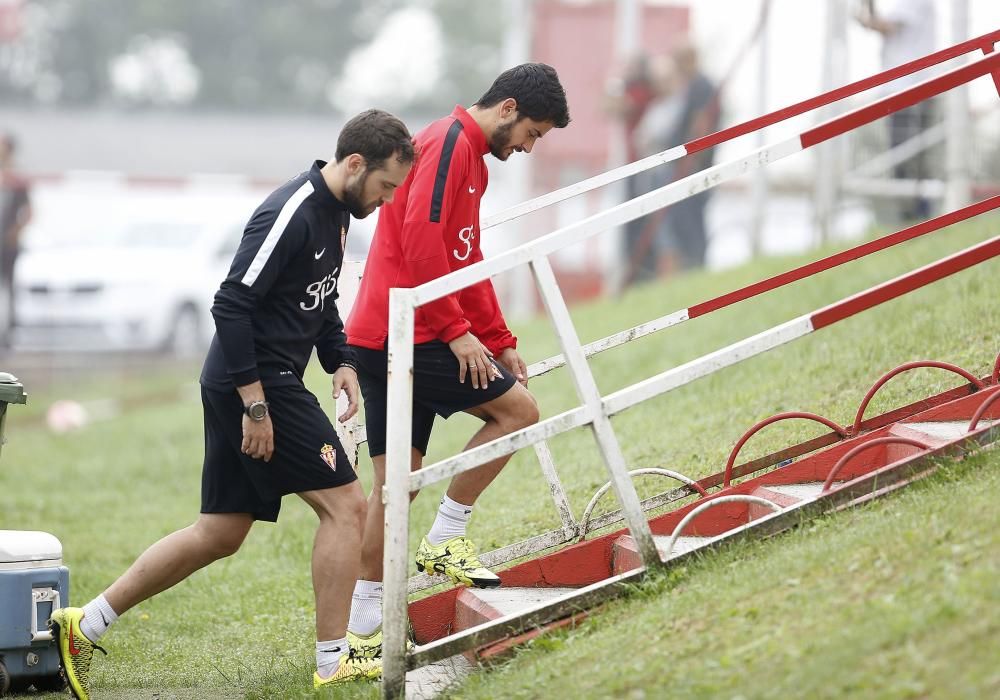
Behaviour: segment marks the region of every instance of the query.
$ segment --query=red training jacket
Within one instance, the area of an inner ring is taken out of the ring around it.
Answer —
[[[350,344],[377,350],[384,348],[387,337],[389,289],[394,287],[411,288],[482,260],[479,239],[479,213],[481,199],[488,183],[488,172],[483,157],[489,150],[484,132],[463,107],[457,105],[452,114],[431,124],[414,137],[418,156],[405,182],[396,190],[393,202],[382,205],[357,299],[347,321],[346,330]],[[418,308],[415,319],[415,344],[438,339],[448,342],[470,330],[494,355],[509,347],[516,347],[516,339],[505,324],[491,281],[486,280]]]

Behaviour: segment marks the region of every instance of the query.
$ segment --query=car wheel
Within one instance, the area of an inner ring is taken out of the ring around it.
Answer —
[[[203,349],[201,325],[197,310],[193,305],[184,305],[178,312],[174,320],[165,350],[175,357],[184,358],[190,358],[200,353]]]

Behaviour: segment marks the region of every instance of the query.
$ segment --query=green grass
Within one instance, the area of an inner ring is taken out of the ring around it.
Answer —
[[[577,631],[541,640],[510,664],[471,681],[459,694],[480,697],[568,695],[572,686],[585,697],[635,695],[721,696],[834,695],[951,697],[926,674],[942,668],[938,683],[970,683],[970,696],[997,683],[985,667],[997,628],[983,601],[996,603],[997,510],[984,494],[995,493],[997,456],[972,459],[954,482],[943,479],[864,509],[838,515],[771,543],[737,547],[688,567],[682,575],[648,584]],[[0,475],[0,528],[47,530],[60,537],[72,575],[72,601],[79,605],[103,590],[152,541],[191,522],[198,512],[202,445],[200,403],[192,392],[181,391],[197,374],[175,372],[64,389],[29,390],[31,405],[11,407]],[[665,466],[697,477],[721,470],[732,445],[752,423],[779,410],[809,410],[849,424],[865,391],[883,373],[906,360],[938,358],[986,375],[1000,347],[996,319],[997,261],[992,261],[632,409],[613,419],[630,466]],[[167,697],[310,697],[314,608],[308,566],[315,516],[294,498],[288,498],[278,525],[257,525],[239,555],[211,566],[123,617],[108,639],[110,656],[94,665],[99,697],[135,697],[138,688]],[[604,394],[812,310],[995,234],[998,217],[985,218],[891,250],[604,354],[590,364]],[[815,254],[766,260],[736,270],[688,275],[573,310],[584,343],[819,257]],[[531,450],[517,455],[479,503],[469,532],[488,550],[556,527],[559,523]],[[551,441],[556,463],[577,515],[607,477],[588,430],[579,430]],[[128,398],[128,411],[69,435],[53,436],[36,419],[53,398],[121,398]],[[873,415],[960,383],[942,371],[920,370],[890,381],[868,410]],[[743,450],[747,460],[826,431],[796,420],[764,429]],[[574,406],[577,400],[567,374],[561,370],[531,382],[545,417]],[[457,452],[476,426],[474,420],[459,416],[437,426],[429,457],[433,461]],[[544,319],[517,326],[523,355],[531,362],[558,352],[557,342]],[[411,552],[432,520],[442,483],[417,499],[412,509]],[[306,381],[329,408],[328,379],[314,368]],[[914,670],[923,685],[894,688],[890,676]],[[941,549],[920,537],[919,527],[951,534]],[[637,483],[643,496],[665,489],[663,481],[647,476]],[[884,601],[881,580],[894,581],[898,604]],[[827,682],[796,692],[822,665]],[[342,697],[375,696],[373,687],[343,690]],[[362,481],[370,483],[367,458],[362,450]],[[594,673],[573,673],[583,660]],[[959,583],[942,576],[946,563]],[[744,674],[756,684],[740,690]],[[949,600],[958,613],[943,613]]]

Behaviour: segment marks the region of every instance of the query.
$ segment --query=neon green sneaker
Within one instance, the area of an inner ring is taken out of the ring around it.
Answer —
[[[314,672],[314,689],[325,687],[361,680],[378,680],[382,674],[382,666],[381,659],[364,659],[357,656],[352,648],[348,653],[341,658],[337,671],[327,678],[320,678],[318,671]]]
[[[381,623],[372,633],[366,636],[347,631],[347,640],[353,654],[359,658],[368,659],[382,659],[382,628]],[[413,642],[408,637],[406,641],[406,648],[407,652],[411,651],[414,647]]]
[[[73,696],[79,700],[90,700],[90,686],[89,673],[95,648],[107,654],[104,649],[90,641],[79,629],[79,624],[83,617],[83,608],[60,608],[53,612],[49,621],[49,628],[56,640],[62,670]]]
[[[439,545],[431,545],[425,536],[422,540],[415,556],[418,571],[446,575],[456,583],[483,588],[499,587],[501,583],[500,578],[482,565],[478,558],[476,546],[466,536],[458,536],[445,541]]]

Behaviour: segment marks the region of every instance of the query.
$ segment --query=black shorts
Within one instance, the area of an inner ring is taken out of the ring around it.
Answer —
[[[440,340],[414,345],[412,446],[426,455],[435,414],[447,419],[454,413],[484,404],[503,395],[515,385],[516,379],[502,364],[494,362],[503,377],[490,380],[486,389],[474,388],[468,375],[464,383],[459,383],[459,363],[449,346]],[[364,400],[367,441],[370,457],[385,455],[386,445],[387,393],[387,351],[352,346],[357,355],[359,380]]]
[[[266,396],[274,429],[274,452],[269,463],[241,453],[243,404],[238,392],[220,392],[202,387],[205,439],[205,454],[202,478],[202,513],[251,513],[256,520],[277,521],[282,496],[287,494],[342,486],[354,481],[357,477],[330,421],[314,396],[302,386],[267,387]]]

